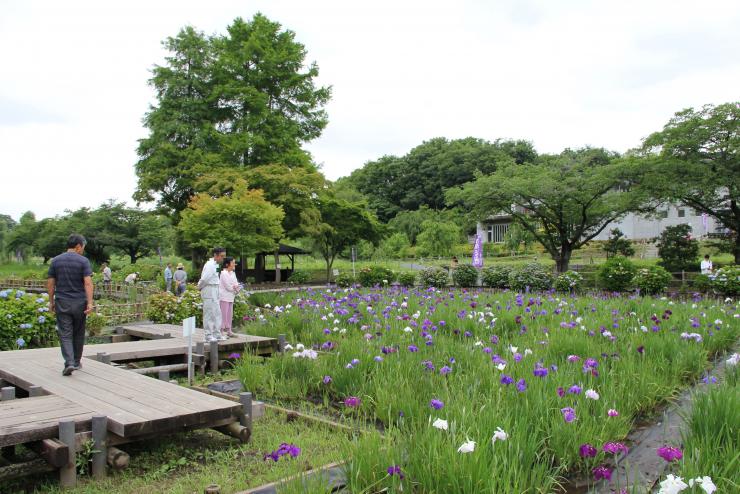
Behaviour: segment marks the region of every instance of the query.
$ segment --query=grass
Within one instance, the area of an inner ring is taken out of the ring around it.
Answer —
[[[266,409],[265,416],[255,421],[251,443],[244,444],[214,431],[204,430],[170,436],[156,440],[121,447],[131,455],[130,467],[122,472],[109,474],[106,480],[94,481],[87,477],[81,477],[76,488],[62,491],[53,475],[13,484],[0,485],[0,492],[7,493],[35,492],[40,493],[101,494],[133,493],[142,494],[188,494],[202,491],[210,484],[219,484],[222,493],[231,493],[268,483],[340,460],[342,448],[350,439],[330,428],[297,420],[286,422],[286,416]],[[303,450],[298,458],[283,457],[277,462],[263,460],[263,455],[277,449],[281,442],[294,443]]]
[[[684,458],[678,465],[678,473],[686,481],[699,477],[710,476],[720,492],[740,492],[740,391],[737,384],[740,379],[740,367],[728,367],[726,376],[719,385],[711,385],[709,391],[696,393],[691,414],[686,419],[686,426],[683,436]]]
[[[563,477],[586,472],[609,459],[602,453],[595,459],[579,458],[578,445],[588,442],[596,445],[624,439],[634,425],[701,375],[711,357],[735,344],[740,333],[735,317],[738,307],[714,302],[633,297],[572,296],[456,291],[309,290],[298,293],[272,295],[263,321],[247,325],[247,333],[269,335],[285,333],[292,344],[331,345],[315,360],[287,356],[267,359],[245,357],[236,369],[245,387],[271,399],[294,400],[307,396],[331,410],[356,420],[383,425],[385,437],[364,436],[347,446],[348,472],[353,492],[371,492],[403,483],[404,488],[427,492],[553,492]],[[574,385],[600,393],[599,401],[586,399],[583,393],[558,396],[557,387],[568,389]],[[502,373],[526,382],[526,391],[501,384]],[[506,443],[491,444],[491,436],[498,426],[511,435]],[[477,442],[475,453],[462,455],[456,449],[468,439]],[[566,423],[560,409],[566,407],[576,408],[577,420]],[[446,433],[430,426],[435,417],[449,421]],[[404,481],[386,472],[391,465],[400,465],[405,475]],[[361,399],[359,408],[348,408],[341,403],[350,395]],[[504,371],[497,370],[491,359],[495,353],[508,362]],[[586,357],[598,362],[597,373],[582,369]],[[539,364],[548,369],[548,375],[539,379],[532,374]],[[702,341],[681,338],[681,333],[700,333]],[[429,407],[432,398],[445,402],[441,411]],[[619,410],[619,417],[608,417],[607,409]],[[452,368],[448,376],[439,373],[443,365]],[[578,362],[569,362],[568,355],[580,356]]]

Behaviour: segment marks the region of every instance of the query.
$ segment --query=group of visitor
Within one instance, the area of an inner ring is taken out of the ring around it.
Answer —
[[[168,263],[164,271],[165,288],[167,292],[172,292],[173,282],[175,287],[174,291],[175,295],[180,296],[185,292],[187,284],[187,274],[182,263],[178,263],[175,271],[173,272],[171,263]]]
[[[236,263],[234,257],[226,257],[225,249],[218,247],[213,249],[213,257],[204,265],[198,285],[203,303],[203,324],[206,342],[226,340],[234,335],[232,330],[233,308],[234,300],[241,287],[234,272]]]

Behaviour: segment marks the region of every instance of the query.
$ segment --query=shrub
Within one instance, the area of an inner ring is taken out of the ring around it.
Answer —
[[[509,284],[512,289],[517,290],[546,290],[551,287],[553,279],[552,275],[542,264],[532,262],[511,271],[509,275]]]
[[[717,293],[728,296],[733,296],[740,295],[740,266],[736,265],[719,268],[714,274],[709,276],[711,286]]]
[[[636,273],[633,279],[633,284],[639,289],[641,294],[652,295],[661,292],[667,287],[672,278],[672,275],[662,267],[657,265],[644,268],[639,268]]]
[[[341,287],[347,288],[353,286],[356,282],[355,278],[353,277],[351,273],[342,273],[335,278],[336,284]]]
[[[699,252],[699,244],[697,240],[690,238],[691,226],[686,224],[669,226],[664,229],[657,244],[658,248],[658,253],[661,259],[659,263],[670,272],[676,272],[684,270],[691,271],[697,270],[697,260]]]
[[[178,298],[173,294],[169,292],[162,292],[152,295],[148,300],[148,306],[146,316],[155,323],[168,323],[177,324],[177,320],[179,310],[178,303]]]
[[[97,336],[101,334],[101,330],[108,324],[107,318],[102,314],[93,312],[89,314],[86,318],[86,323],[85,325],[87,333],[92,336]]]
[[[604,243],[603,248],[607,255],[607,258],[611,258],[620,255],[627,257],[634,255],[635,250],[631,243],[628,239],[624,238],[624,234],[617,228],[610,230],[611,237]]]
[[[482,278],[483,285],[492,288],[509,288],[509,276],[513,269],[511,266],[505,265],[496,265],[498,266],[493,266],[483,269]]]
[[[112,273],[113,280],[117,282],[123,282],[126,276],[132,273],[136,272],[140,273],[137,281],[154,281],[156,282],[163,281],[163,277],[164,267],[157,265],[141,263],[129,264],[124,266],[117,270],[113,270]]]
[[[570,270],[557,276],[554,281],[553,286],[558,292],[574,292],[579,289],[583,282],[583,276],[578,272]]]
[[[250,302],[250,297],[245,290],[243,290],[236,294],[233,309],[233,323],[235,326],[239,326],[248,321],[254,320],[256,315],[253,307]]]
[[[430,287],[441,288],[447,286],[448,282],[448,271],[442,268],[436,267],[430,267],[432,268],[427,268],[421,271],[418,276],[418,283],[423,287]]]
[[[699,274],[692,279],[690,283],[692,290],[699,292],[708,292],[712,288],[711,283],[710,276],[703,274]]]
[[[308,282],[311,278],[310,272],[296,270],[292,273],[288,280],[292,284],[304,284]]]
[[[607,260],[599,269],[598,274],[598,278],[605,289],[611,291],[622,291],[631,286],[636,270],[634,264],[626,258],[618,256]]]
[[[398,276],[398,280],[397,280],[399,284],[405,287],[410,287],[414,285],[416,278],[416,272],[407,271],[405,272],[401,272]]]
[[[370,267],[365,267],[360,270],[357,277],[357,281],[364,287],[372,287],[378,285],[382,286],[390,284],[395,280],[396,274],[390,269],[380,266],[374,266]]]
[[[460,265],[452,271],[452,277],[455,284],[460,287],[471,287],[477,285],[478,275],[478,270],[471,265]]]
[[[48,295],[29,294],[19,290],[1,290],[0,295],[0,350],[10,350],[27,347],[31,348],[52,346],[57,341],[57,334],[55,328],[55,316],[48,312]]]

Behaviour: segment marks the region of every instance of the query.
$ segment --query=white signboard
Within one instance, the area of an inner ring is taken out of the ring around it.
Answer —
[[[188,366],[188,384],[192,385],[193,374],[192,353],[192,338],[195,331],[196,318],[194,316],[183,320],[183,337],[187,338],[188,344],[187,362]]]

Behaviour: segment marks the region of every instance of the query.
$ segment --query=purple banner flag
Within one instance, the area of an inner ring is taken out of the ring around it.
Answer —
[[[482,239],[480,235],[476,235],[473,251],[472,258],[472,265],[477,268],[483,268],[483,250]]]

